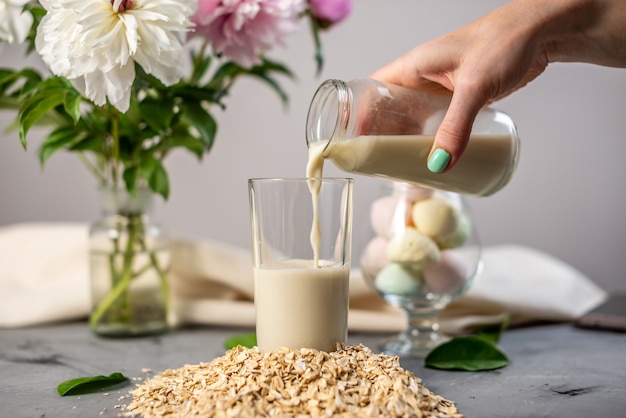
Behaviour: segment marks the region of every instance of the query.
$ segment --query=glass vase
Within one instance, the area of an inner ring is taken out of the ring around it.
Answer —
[[[126,189],[103,188],[99,190],[101,201],[102,213],[99,219],[90,226],[90,255],[91,312],[89,320],[90,329],[97,335],[109,337],[129,337],[155,335],[166,332],[169,327],[169,306],[170,294],[167,274],[170,261],[170,252],[169,243],[161,228],[151,217],[154,193],[146,188],[137,190],[134,196],[129,194]]]

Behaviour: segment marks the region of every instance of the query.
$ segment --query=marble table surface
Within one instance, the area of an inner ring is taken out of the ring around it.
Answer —
[[[141,370],[147,368],[156,373],[169,368],[209,361],[225,352],[224,342],[228,337],[252,330],[231,328],[201,327],[178,329],[162,336],[131,339],[105,339],[93,336],[83,321],[64,324],[0,331],[0,418],[117,417],[120,411],[116,405],[127,404],[130,399],[122,399],[146,374]],[[511,361],[504,369],[486,372],[441,371],[425,368],[421,359],[401,359],[402,366],[414,372],[431,391],[455,402],[466,418],[561,417],[626,417],[626,334],[579,329],[569,324],[552,324],[507,330],[498,344]],[[55,390],[59,382],[76,377],[113,373],[119,371],[132,379],[125,386],[113,388],[107,392],[87,395],[60,397]],[[374,349],[382,335],[353,333],[349,337],[349,344],[364,344]]]

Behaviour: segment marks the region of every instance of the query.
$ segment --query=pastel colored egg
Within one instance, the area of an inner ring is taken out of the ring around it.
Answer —
[[[458,215],[456,209],[444,199],[436,198],[416,202],[413,206],[411,214],[414,224],[419,231],[437,242],[444,242],[451,238],[456,233],[458,226]]]
[[[394,235],[389,241],[387,248],[387,256],[390,261],[400,263],[409,263],[420,266],[437,263],[439,260],[440,252],[435,242],[423,234],[413,227],[407,227]]]
[[[439,262],[428,266],[424,268],[424,278],[428,291],[444,295],[452,295],[460,292],[469,279],[470,272],[468,267],[460,255],[451,250],[443,250]]]
[[[370,222],[375,234],[384,237],[390,237],[390,230],[394,216],[398,201],[398,197],[389,195],[379,198],[372,203],[370,211]]]
[[[377,236],[368,242],[361,257],[360,267],[364,274],[371,276],[375,276],[382,268],[389,264],[389,260],[387,256],[387,250],[388,240],[381,236]]]
[[[389,239],[393,234],[395,230],[404,228],[410,219],[410,211],[411,205],[397,196],[390,195],[380,198],[373,202],[370,212],[370,221],[375,234]]]
[[[420,269],[395,263],[391,263],[382,269],[377,275],[374,283],[377,290],[382,293],[405,296],[414,296],[419,294],[424,288],[422,273]]]
[[[454,234],[450,238],[439,243],[440,249],[449,249],[458,247],[464,244],[471,233],[472,225],[471,221],[468,216],[461,214],[458,218],[457,228]]]

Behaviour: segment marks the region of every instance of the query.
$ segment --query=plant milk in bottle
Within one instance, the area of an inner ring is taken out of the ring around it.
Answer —
[[[315,153],[322,153],[343,171],[388,178],[444,190],[473,195],[487,195],[502,187],[502,181],[507,178],[510,157],[514,151],[509,137],[502,135],[470,135],[470,140],[462,156],[451,170],[443,173],[433,173],[427,169],[427,158],[434,140],[433,135],[392,135],[388,136],[364,135],[329,144],[313,143],[310,148],[320,148]]]
[[[449,98],[370,79],[357,79],[348,82],[337,80],[328,80],[321,84],[313,96],[307,117],[306,138],[309,149],[320,148],[314,152],[332,161],[339,168],[347,172],[388,178],[397,181],[413,183],[420,186],[479,196],[488,196],[498,191],[508,183],[516,167],[519,154],[519,139],[515,125],[509,116],[493,108],[482,108],[475,120],[466,149],[454,166],[443,173],[431,173],[427,167],[427,159],[439,127],[449,105]]]

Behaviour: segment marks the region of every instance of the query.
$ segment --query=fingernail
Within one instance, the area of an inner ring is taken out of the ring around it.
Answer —
[[[441,148],[437,148],[430,156],[427,162],[427,167],[431,172],[436,173],[441,173],[447,166],[450,160],[450,154]]]

